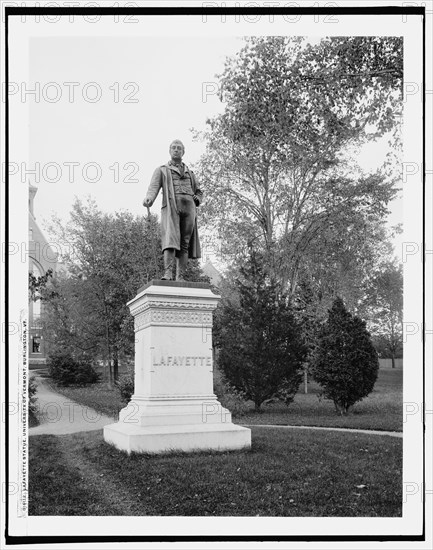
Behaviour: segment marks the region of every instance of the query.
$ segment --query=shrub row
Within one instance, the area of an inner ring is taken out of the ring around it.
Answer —
[[[85,359],[74,359],[68,352],[58,352],[50,355],[47,361],[48,369],[49,374],[53,381],[63,386],[70,386],[72,385],[83,386],[97,382],[100,380],[100,376],[94,368],[89,360]]]

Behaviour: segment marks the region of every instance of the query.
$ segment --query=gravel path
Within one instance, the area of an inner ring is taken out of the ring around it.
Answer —
[[[58,435],[102,429],[106,425],[115,422],[115,419],[101,414],[90,408],[79,404],[58,393],[53,392],[43,378],[38,375],[37,371],[33,371],[32,376],[36,381],[38,385],[37,394],[37,403],[39,410],[37,416],[40,424],[29,429],[29,435],[36,435],[47,434]]]
[[[287,425],[263,425],[261,424],[257,425],[245,424],[244,427],[259,427],[272,428],[295,429],[324,430],[331,431],[335,431],[357,433],[377,435],[384,435],[393,437],[402,438],[403,436],[403,432],[382,431],[378,430],[372,430],[349,428],[325,427],[309,426]]]

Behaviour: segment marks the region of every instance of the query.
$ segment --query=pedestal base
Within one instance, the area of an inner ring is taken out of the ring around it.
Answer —
[[[118,448],[127,452],[156,453],[178,451],[237,450],[251,447],[251,430],[232,424],[230,411],[223,407],[213,392],[212,312],[216,307],[220,297],[212,292],[209,285],[198,283],[187,283],[164,281],[154,281],[139,290],[137,296],[127,304],[134,318],[135,332],[135,366],[134,393],[128,405],[119,414],[119,422],[104,427],[104,440]]]
[[[124,423],[116,423],[104,427],[104,440],[118,448],[127,452],[152,453],[158,453],[174,451],[182,451],[187,452],[213,450],[220,451],[246,449],[251,448],[251,430],[231,423],[227,424],[217,424],[154,426],[145,427]]]

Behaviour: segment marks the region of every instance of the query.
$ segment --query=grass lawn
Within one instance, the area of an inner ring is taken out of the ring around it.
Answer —
[[[120,400],[120,393],[116,388],[108,389],[106,382],[100,382],[83,387],[73,387],[75,386],[64,387],[60,386],[48,377],[44,379],[52,389],[52,390],[65,396],[69,399],[74,401],[84,406],[92,408],[100,413],[117,419],[119,411],[127,405]]]
[[[337,516],[392,517],[401,516],[402,486],[402,439],[392,437],[363,434],[265,428],[253,428],[252,451],[190,454],[176,453],[159,456],[134,454],[130,456],[103,442],[102,431],[86,432],[61,436],[43,435],[30,437],[29,481],[29,515],[40,515],[233,516]]]
[[[337,415],[332,401],[320,399],[320,387],[313,382],[309,383],[308,394],[303,394],[303,385],[299,390],[293,403],[288,407],[280,402],[264,405],[262,414],[254,412],[252,404],[250,412],[243,416],[235,419],[240,424],[262,424],[295,425],[353,428],[392,431],[401,431],[403,418],[402,403],[402,369],[381,369],[373,392],[362,401],[356,404],[347,416],[341,416]],[[119,393],[117,389],[109,390],[104,382],[81,388],[70,387],[64,388],[60,387],[49,381],[54,390],[83,405],[91,407],[104,414],[117,418],[118,411],[126,405],[121,402]]]
[[[309,383],[308,394],[303,393],[303,387],[301,386],[292,404],[288,407],[281,403],[268,404],[263,407],[263,413],[250,412],[239,420],[241,424],[268,424],[318,426],[330,427],[353,428],[392,431],[402,431],[403,427],[402,380],[402,370],[381,369],[373,391],[369,396],[354,406],[347,416],[341,416],[336,413],[333,401],[320,399],[320,387],[314,382]]]

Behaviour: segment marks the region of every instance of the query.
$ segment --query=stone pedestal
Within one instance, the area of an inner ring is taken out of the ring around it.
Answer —
[[[157,453],[175,450],[187,451],[210,450],[231,450],[251,447],[251,430],[231,423],[231,413],[220,404],[213,392],[212,327],[212,313],[221,297],[214,295],[207,284],[164,281],[153,281],[141,289],[136,297],[127,304],[135,321],[135,391],[129,404],[119,413],[119,422],[104,427],[104,439],[118,448],[129,452]]]

